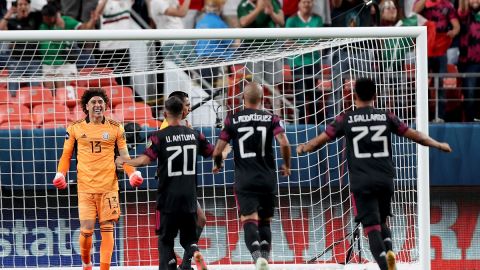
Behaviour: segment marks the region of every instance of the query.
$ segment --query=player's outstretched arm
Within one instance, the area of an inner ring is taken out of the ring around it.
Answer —
[[[322,133],[313,139],[304,144],[300,144],[298,145],[296,150],[299,155],[317,150],[318,149],[329,141],[330,141],[330,137],[325,133],[327,132],[322,132]]]
[[[447,152],[452,152],[452,150],[449,145],[448,143],[440,142],[439,142],[425,134],[421,132],[411,128],[410,128],[402,135],[405,137],[410,139],[415,142],[425,146],[436,148],[442,151]]]
[[[129,178],[130,185],[135,188],[135,187],[139,187],[143,182],[143,178],[141,174],[141,172],[137,171],[134,167],[126,162],[124,162],[120,165],[120,161],[118,164],[116,161],[117,168],[121,166]],[[120,158],[124,160],[125,161],[130,160],[130,157],[127,149],[126,148],[124,149],[120,149],[119,152],[120,156],[116,159]]]
[[[291,151],[290,144],[286,135],[283,131],[282,133],[277,134],[275,137],[277,141],[279,144],[282,157],[282,158],[284,162],[282,165],[281,170],[283,176],[289,176],[291,173],[290,169],[291,167]]]
[[[214,161],[214,166],[212,170],[212,172],[216,174],[216,173],[220,172],[220,171],[223,167],[224,154],[223,153],[228,144],[229,143],[221,139],[219,139],[216,144],[212,157]]]

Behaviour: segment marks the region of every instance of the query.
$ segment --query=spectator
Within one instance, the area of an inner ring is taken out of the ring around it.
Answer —
[[[237,14],[239,21],[241,27],[246,28],[273,28],[277,26],[283,27],[285,22],[283,12],[280,7],[280,4],[275,0],[242,0],[239,5],[237,9]]]
[[[290,62],[290,65],[293,71],[294,81],[295,104],[299,109],[299,122],[306,123],[315,123],[317,114],[318,108],[316,108],[316,74],[321,71],[319,66],[320,58],[320,54],[317,50],[313,52],[294,57]],[[323,20],[320,16],[313,14],[313,0],[300,0],[298,3],[298,13],[294,16],[287,18],[286,25],[287,28],[298,27],[323,27]]]
[[[100,30],[121,30],[130,29],[133,22],[131,18],[131,13],[133,2],[132,0],[100,0],[95,12],[100,15]],[[130,69],[130,62],[129,41],[100,41],[97,54],[99,57],[97,66],[111,68],[116,73],[127,73]],[[127,76],[125,77],[116,77],[117,83],[121,85],[131,85],[131,78]]]
[[[196,23],[200,18],[201,16],[201,12],[205,4],[204,5],[204,0],[191,0],[188,11],[185,17],[182,18],[183,23],[185,29],[192,29],[195,27]],[[183,0],[179,2],[182,3]]]
[[[86,22],[90,20],[92,11],[96,9],[99,0],[61,0],[61,9],[62,7],[61,13],[82,22]]]
[[[373,69],[371,60],[367,50],[355,50],[348,52],[348,47],[356,45],[351,43],[347,46],[341,46],[332,50],[331,55],[331,62],[332,74],[335,74],[332,79],[332,93],[328,99],[326,106],[327,121],[329,122],[334,119],[332,117],[342,111],[343,90],[344,86],[342,83],[352,77],[363,77],[368,75]],[[370,5],[366,1],[360,0],[332,0],[331,3],[332,10],[331,14],[332,18],[332,26],[337,27],[363,27],[374,26],[379,20],[375,17],[379,15],[376,9],[376,4]],[[358,47],[365,47],[365,44],[359,44]],[[355,63],[349,60],[353,58],[356,59]],[[355,64],[355,69],[352,68]]]
[[[417,0],[414,5],[413,11],[421,15],[430,21],[433,21],[436,25],[436,32],[433,46],[428,55],[428,67],[430,72],[439,73],[447,73],[447,55],[446,53],[451,44],[453,39],[460,32],[460,27],[456,11],[450,1],[446,0]],[[444,122],[445,116],[445,92],[443,88],[443,80],[440,78],[440,88],[437,92],[438,108],[437,106],[434,121],[437,122]]]
[[[68,76],[77,74],[77,69],[75,63],[70,63],[67,56],[72,52],[72,44],[68,44],[67,42],[49,41],[40,42],[39,51],[42,56],[43,77]],[[42,18],[43,22],[40,26],[39,30],[64,30],[87,29],[93,29],[97,20],[98,16],[97,12],[92,12],[92,16],[88,22],[82,23],[69,16],[62,16],[55,4],[49,3],[42,8]],[[56,87],[65,87],[65,82],[59,81],[55,81],[55,86],[53,82],[45,82],[44,86],[53,90]]]
[[[40,61],[39,57],[36,53],[37,42],[13,42],[8,46],[10,50],[10,57],[7,62],[7,69],[8,67],[10,77],[17,77],[24,76],[31,77],[38,74],[40,67]],[[30,0],[17,0],[16,5],[12,5],[0,22],[0,30],[38,30],[42,21],[42,17],[40,12],[31,12],[30,5]],[[9,82],[8,87],[11,94],[14,95],[21,85],[17,82]],[[33,83],[34,85],[39,83]]]
[[[313,13],[321,17],[325,25],[329,24],[327,25],[331,24],[330,7],[330,1],[313,1],[313,10],[312,8]],[[299,0],[283,0],[282,7],[282,8],[286,21],[289,17],[297,15],[298,9]]]
[[[43,7],[44,6],[49,2],[46,0],[32,0],[31,3],[31,11],[38,11],[40,12]],[[59,0],[55,1],[58,2],[58,1]],[[49,0],[51,1],[53,0]],[[58,6],[60,6],[59,4]]]
[[[152,0],[150,6],[151,17],[154,21],[156,25],[157,29],[185,29],[184,24],[182,18],[186,16],[188,12],[188,10],[191,0],[186,0],[180,5],[178,0]],[[171,40],[167,40],[162,42],[164,44],[157,44],[161,46],[161,53],[165,59],[174,61],[181,52],[184,42],[182,42]]]
[[[465,77],[463,80],[464,108],[465,121],[474,121],[478,116],[478,108],[475,104],[479,83],[479,78],[477,77],[480,72],[480,50],[477,48],[480,43],[480,1],[476,0],[460,0],[458,13],[461,26],[460,43],[459,71],[463,73],[470,73],[467,75],[473,75],[476,77]]]
[[[375,5],[368,5],[367,1],[361,0],[331,0],[332,7],[331,5],[332,10],[331,14],[332,18],[332,27],[346,27],[369,26],[373,26],[377,23],[373,16],[379,15],[376,12]]]
[[[234,40],[200,40],[196,42],[195,50],[198,56],[203,59],[212,62],[222,61],[231,57],[232,53],[233,53],[230,47]],[[222,5],[221,0],[206,0],[204,8],[205,15],[197,22],[196,29],[214,29],[229,28],[227,24],[220,16]],[[219,76],[220,67],[213,67],[211,68],[205,68],[200,70],[202,77],[213,87],[215,79]]]
[[[383,52],[382,56],[389,61],[384,65],[380,65],[380,67],[384,72],[389,71],[384,74],[389,75],[396,76],[396,74],[392,74],[392,71],[397,71],[402,70],[404,64],[402,60],[405,58],[406,52],[403,47],[409,47],[413,45],[410,38],[395,38],[393,39],[388,39],[383,42],[383,45],[388,49],[381,52]],[[380,3],[379,7],[380,13],[380,26],[386,27],[390,27],[398,25],[404,25],[402,18],[404,17],[401,10],[398,5],[398,2],[391,0],[385,0]]]
[[[274,28],[278,26],[283,27],[285,23],[284,16],[279,3],[275,0],[242,0],[237,9],[237,14],[241,28]],[[283,81],[283,60],[267,60],[263,61],[251,62],[247,63],[247,70],[255,72],[254,80],[261,82],[260,84],[267,84],[273,86],[277,85]],[[255,41],[249,40],[244,40],[241,47],[245,49],[254,49],[264,46],[263,42],[251,43]],[[273,46],[277,46],[274,43]]]
[[[222,10],[222,14],[230,28],[239,28],[240,26],[238,20],[237,14],[237,10],[238,6],[241,1],[242,0],[226,0],[223,6]]]

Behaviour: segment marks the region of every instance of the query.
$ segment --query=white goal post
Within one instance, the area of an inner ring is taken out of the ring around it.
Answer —
[[[56,191],[51,183],[62,148],[66,123],[84,116],[79,105],[80,94],[92,87],[101,87],[108,90],[111,110],[106,115],[123,123],[134,122],[143,126],[136,134],[130,155],[139,155],[146,145],[137,136],[144,138],[157,127],[162,117],[163,96],[175,90],[183,90],[189,94],[194,109],[188,118],[195,128],[203,131],[212,143],[216,142],[222,119],[230,112],[241,109],[241,92],[246,81],[258,81],[265,89],[265,108],[285,119],[287,134],[294,150],[297,145],[318,135],[335,116],[354,107],[351,92],[356,77],[367,76],[377,80],[377,107],[393,111],[409,125],[428,135],[428,99],[427,36],[425,27],[359,27],[353,28],[202,29],[162,30],[2,31],[0,42],[8,53],[3,68],[0,62],[0,92],[0,269],[80,269],[78,242],[79,229],[75,181],[76,169],[73,160],[69,174],[70,187],[65,191]],[[278,179],[278,206],[272,225],[272,269],[377,269],[361,229],[353,220],[353,207],[349,190],[343,139],[339,139],[304,157],[292,156],[292,177]],[[393,159],[397,174],[390,224],[399,261],[399,269],[430,269],[430,243],[429,162],[428,149],[396,136],[393,141]],[[211,160],[200,158],[198,168],[199,201],[206,213],[207,222],[199,245],[212,269],[253,269],[245,243],[232,193],[233,161],[230,156],[226,162],[226,170],[218,176],[211,176]],[[139,190],[130,189],[122,174],[119,179],[122,217],[115,229],[115,248],[112,260],[112,269],[157,269],[156,238],[153,230],[156,183],[154,165],[141,170],[147,180]],[[52,60],[75,58],[73,64],[77,72],[67,72],[67,65],[58,70],[55,77],[47,76],[44,57],[39,55],[52,48],[54,43],[62,48]],[[106,53],[92,49],[88,44],[103,41],[120,44],[126,42],[129,54],[111,54],[116,64],[106,67],[99,64]],[[224,40],[228,49],[200,56],[197,41],[207,41],[206,46]],[[34,75],[25,71],[34,65],[32,60],[20,73],[16,68],[19,54],[39,57]],[[97,225],[93,251],[93,262],[98,265],[100,236]],[[176,242],[176,253],[184,254]],[[305,60],[310,56],[315,60],[313,64]],[[52,83],[52,88],[47,90],[46,83]],[[128,68],[121,68],[124,59]],[[80,58],[86,61],[80,68]],[[298,60],[305,65],[298,67]]]

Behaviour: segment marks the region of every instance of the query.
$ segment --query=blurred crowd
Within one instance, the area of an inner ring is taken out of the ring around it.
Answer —
[[[0,30],[117,29],[148,28],[166,29],[215,28],[328,27],[363,27],[368,26],[391,27],[426,25],[428,30],[428,67],[431,74],[438,74],[438,86],[433,93],[436,104],[435,113],[429,119],[439,122],[453,120],[474,121],[480,118],[480,112],[477,100],[480,69],[480,0],[384,0],[378,1],[354,0],[79,0],[0,0]],[[96,66],[107,67],[122,72],[129,70],[129,43],[103,41],[99,43],[71,44],[63,42],[54,44],[12,43],[0,48],[0,56],[9,61],[0,59],[0,65],[5,62],[10,76],[42,73],[44,77],[62,75],[69,76],[78,72],[79,68],[87,66],[94,61]],[[302,78],[295,81],[296,103],[301,104],[315,95],[303,90],[316,88],[315,65],[318,57],[312,54],[288,62],[295,78]],[[443,77],[452,70],[457,74],[463,74],[456,87],[461,88],[461,118],[454,119],[447,114],[447,94],[445,90]],[[194,47],[198,56],[214,57],[216,48],[227,48],[237,42],[231,40],[199,43]],[[277,72],[282,74],[283,64],[274,62],[260,65],[265,71],[265,81],[273,85],[284,79]],[[59,53],[64,50],[77,50],[82,51],[78,62],[72,64],[67,55]],[[160,52],[175,50],[176,43],[158,42],[155,47]],[[200,70],[204,78],[214,78],[219,71],[215,69]],[[52,89],[63,87],[62,82],[45,83],[44,87]],[[132,85],[129,77],[117,79],[121,85]],[[18,82],[7,85],[12,93],[21,86]],[[301,115],[315,109],[302,106]],[[229,58],[227,50],[223,49],[222,57]],[[341,50],[336,57],[341,60],[344,56]],[[163,81],[162,74],[157,74],[157,81]],[[38,54],[23,52],[37,50]],[[158,61],[163,62],[161,54]],[[94,59],[88,55],[96,55]]]

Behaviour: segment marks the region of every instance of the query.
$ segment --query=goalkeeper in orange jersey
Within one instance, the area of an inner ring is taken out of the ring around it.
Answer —
[[[118,182],[115,163],[115,152],[117,148],[121,157],[129,158],[123,125],[113,120],[106,118],[104,114],[108,103],[108,98],[104,90],[99,88],[93,88],[86,91],[81,98],[81,104],[83,111],[87,114],[86,118],[77,121],[68,126],[65,138],[63,151],[53,183],[59,189],[64,189],[68,186],[65,177],[68,170],[74,148],[76,150],[78,194],[78,204],[80,224],[80,235],[79,239],[81,254],[81,258],[84,270],[92,270],[90,251],[92,246],[92,237],[97,215],[99,220],[101,236],[100,259],[100,270],[109,270],[114,244],[114,222],[118,221],[120,213],[118,190]],[[142,175],[131,166],[126,164],[122,167],[128,175],[132,187],[139,187],[143,181]]]

